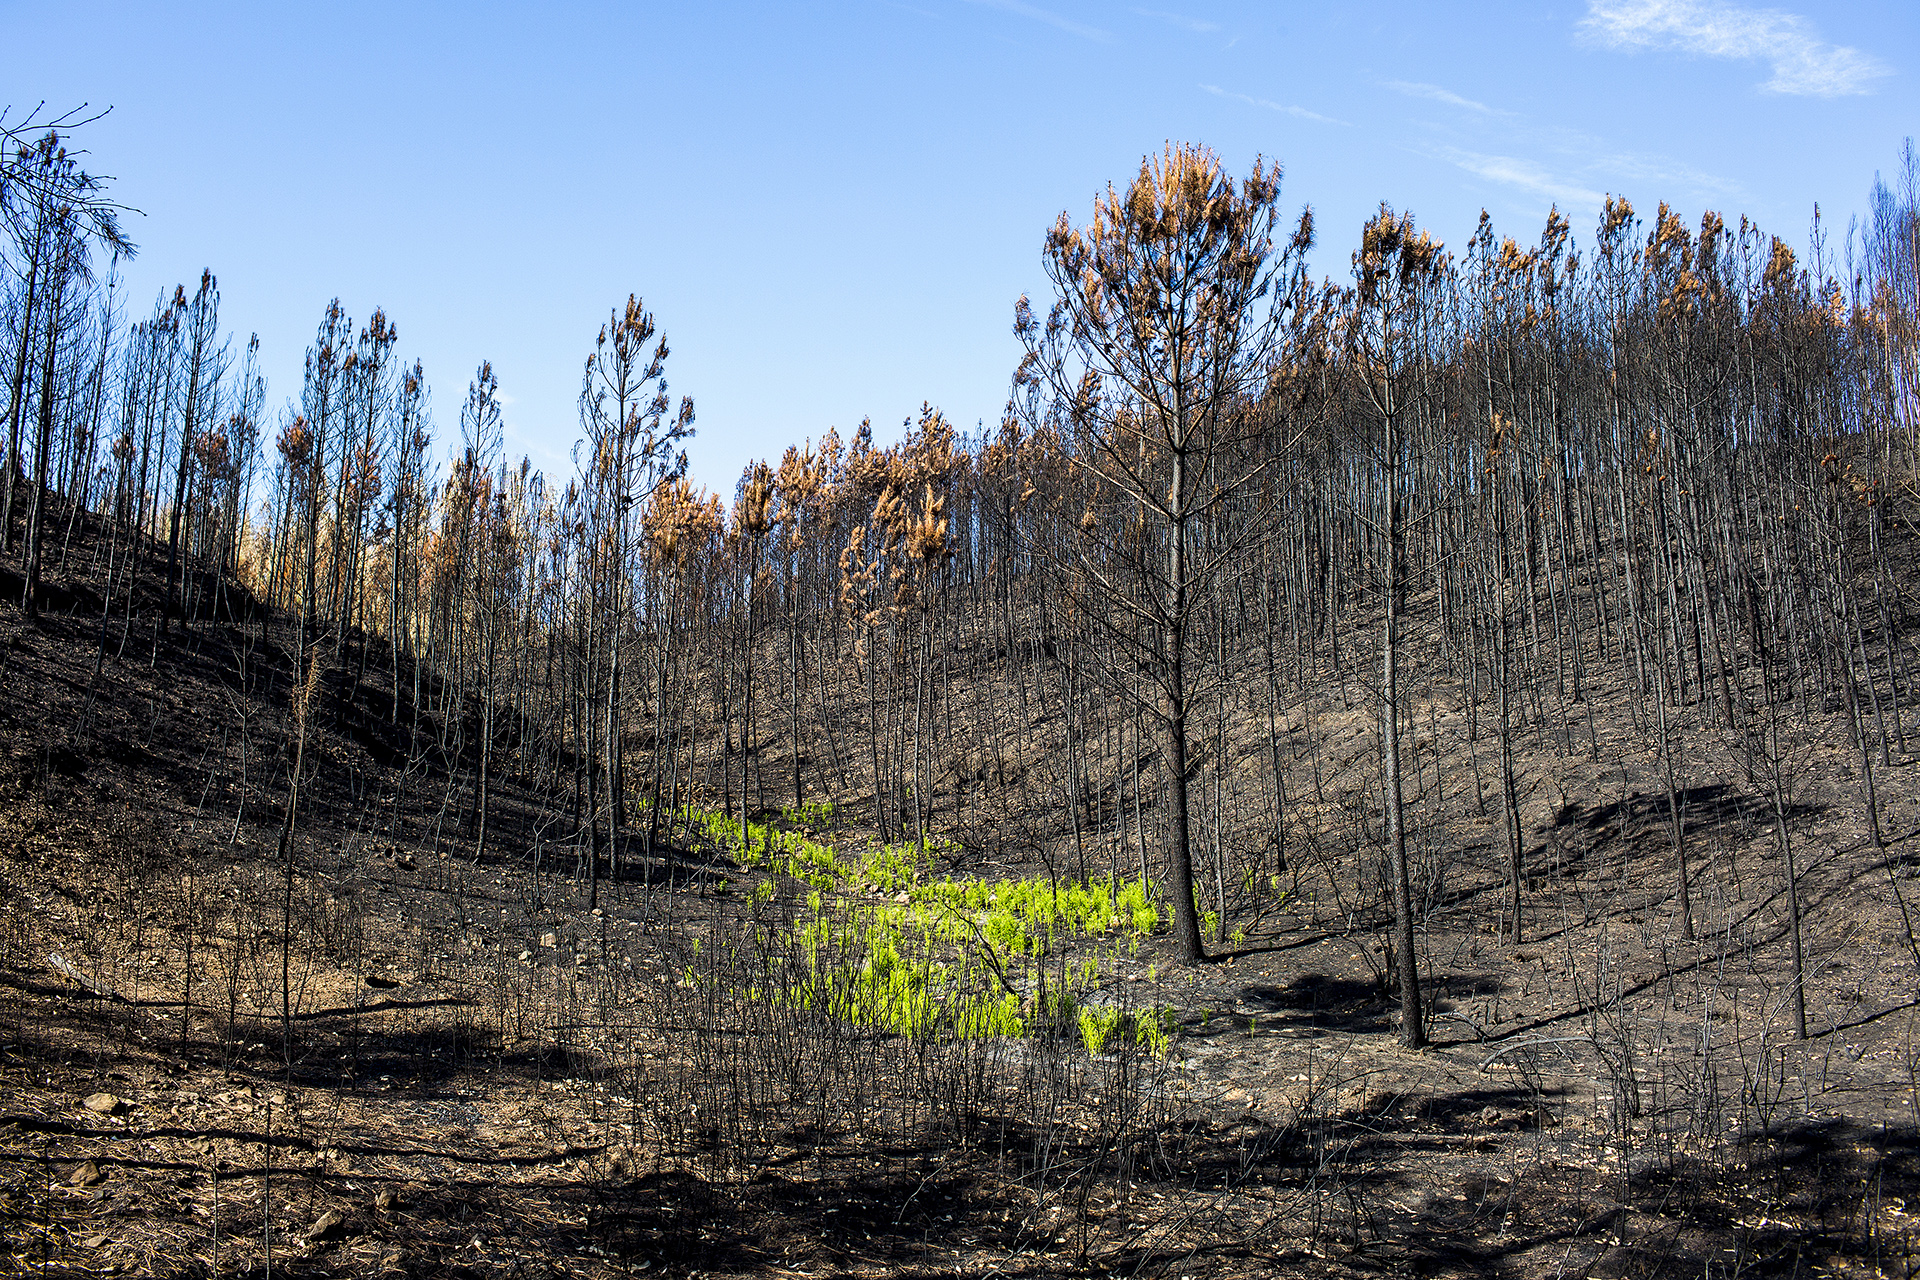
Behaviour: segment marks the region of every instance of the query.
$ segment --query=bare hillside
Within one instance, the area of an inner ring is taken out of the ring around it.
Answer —
[[[1248,776],[1282,762],[1281,849],[1258,844],[1272,810],[1222,786],[1219,829],[1247,851],[1202,885],[1201,906],[1227,909],[1213,964],[1180,967],[1163,920],[1062,899],[1124,884],[1139,857],[1121,825],[1073,827],[1057,761],[967,716],[971,686],[1009,680],[1006,653],[952,651],[950,767],[930,799],[938,841],[885,847],[860,787],[756,812],[744,836],[700,790],[647,851],[641,811],[597,894],[543,799],[506,776],[494,798],[499,835],[478,862],[462,825],[468,792],[441,725],[354,668],[355,636],[307,703],[301,804],[287,837],[290,768],[301,747],[289,621],[239,591],[169,631],[147,597],[103,635],[85,526],[55,609],[5,616],[4,987],[0,992],[0,1136],[9,1267],[42,1273],[527,1275],[1370,1274],[1782,1274],[1904,1268],[1912,1252],[1916,1107],[1913,762],[1904,753],[1877,776],[1883,846],[1871,841],[1842,707],[1794,723],[1787,828],[1799,862],[1810,1039],[1793,1039],[1782,849],[1772,797],[1706,709],[1676,710],[1687,746],[1675,796],[1692,860],[1694,939],[1681,936],[1662,761],[1616,672],[1594,672],[1566,723],[1541,715],[1513,743],[1525,844],[1522,940],[1510,938],[1494,744],[1472,733],[1432,596],[1414,599],[1407,774],[1431,1049],[1398,1048],[1379,857],[1379,723],[1361,683],[1301,680],[1276,708],[1226,698],[1209,748]],[[825,725],[760,747],[770,779]],[[1252,688],[1259,655],[1241,653],[1218,674]],[[809,714],[855,715],[851,681]],[[1042,695],[1073,677],[1037,649]]]

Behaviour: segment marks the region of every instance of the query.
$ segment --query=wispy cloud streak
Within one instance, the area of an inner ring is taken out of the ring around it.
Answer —
[[[1448,147],[1436,150],[1437,155],[1462,169],[1488,180],[1506,184],[1552,200],[1570,208],[1589,209],[1599,206],[1605,198],[1603,194],[1552,174],[1537,163],[1518,157],[1486,154]]]
[[[1217,32],[1221,29],[1219,24],[1174,12],[1136,7],[1132,10],[1136,15],[1157,19],[1189,31],[1202,34]]]
[[[1826,97],[1870,93],[1873,82],[1892,70],[1878,58],[1855,48],[1823,42],[1807,18],[1779,11],[1746,8],[1716,0],[1589,0],[1589,13],[1579,26],[1587,40],[1610,48],[1668,50],[1716,58],[1764,60],[1771,65],[1772,76],[1760,87],[1774,93]]]
[[[1503,115],[1508,114],[1477,101],[1466,98],[1440,86],[1417,82],[1387,81],[1384,86],[1406,96],[1430,100],[1488,115]]]
[[[1025,3],[1021,0],[966,0],[970,3],[1006,12],[1051,26],[1081,38],[1100,43],[1111,43],[1114,38],[1111,32],[1077,22],[1060,14]]]
[[[1228,91],[1216,85],[1202,84],[1198,88],[1213,95],[1310,121],[1331,125],[1348,126],[1348,122],[1320,114],[1299,106],[1284,104],[1265,99]]]

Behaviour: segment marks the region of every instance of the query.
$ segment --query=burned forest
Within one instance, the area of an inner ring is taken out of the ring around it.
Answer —
[[[68,1276],[1770,1276],[1915,1274],[1920,1190],[1920,620],[1920,163],[1910,142],[1859,225],[1795,234],[1608,197],[1594,225],[1478,229],[1451,246],[1388,204],[1359,229],[1317,227],[1270,163],[1237,174],[1203,146],[1173,144],[1035,237],[1049,290],[1008,304],[1020,352],[1001,421],[963,428],[931,404],[895,429],[829,424],[712,493],[693,480],[696,408],[671,375],[670,324],[620,281],[582,329],[575,469],[552,475],[508,455],[495,368],[456,380],[408,355],[405,317],[323,304],[298,387],[271,387],[209,270],[146,306],[122,288],[130,195],[94,173],[84,114],[1,118],[0,430],[0,1272]]]

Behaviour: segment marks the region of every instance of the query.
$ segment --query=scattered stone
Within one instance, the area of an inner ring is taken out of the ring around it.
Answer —
[[[89,1096],[82,1102],[85,1109],[96,1114],[111,1116],[118,1116],[126,1110],[127,1104],[115,1095],[102,1091]]]
[[[539,944],[542,948],[551,949],[557,947],[557,937],[553,932],[542,933]]]
[[[81,1188],[88,1188],[96,1186],[105,1180],[106,1175],[99,1167],[95,1161],[89,1160],[76,1168],[68,1179],[70,1185]]]
[[[109,1237],[104,1234],[96,1234],[83,1241],[83,1247],[90,1250],[96,1250],[109,1243]]]
[[[341,1239],[346,1233],[344,1218],[338,1212],[328,1211],[320,1216],[305,1235],[309,1243],[318,1243]]]
[[[518,954],[518,959],[522,962],[529,962],[532,958],[532,952],[529,950],[523,950]]]

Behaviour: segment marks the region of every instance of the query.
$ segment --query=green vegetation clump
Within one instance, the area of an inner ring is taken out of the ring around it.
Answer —
[[[1082,999],[1100,984],[1103,965],[1160,925],[1160,914],[1147,882],[1122,878],[989,880],[933,874],[960,849],[944,837],[900,843],[871,842],[854,858],[809,833],[832,820],[831,805],[783,808],[782,825],[757,823],[693,809],[679,815],[688,830],[752,868],[766,867],[771,876],[752,896],[752,902],[785,907],[757,931],[763,945],[799,955],[805,978],[777,996],[862,1026],[919,1039],[1077,1035],[1093,1054],[1102,1052],[1120,1029],[1158,1054],[1166,1051],[1165,1019],[1158,1014],[1136,1019],[1117,1010],[1084,1008]],[[1068,943],[1094,943],[1070,958]],[[772,991],[754,987],[752,998],[776,998]]]
[[[1107,1051],[1117,1035],[1124,1041],[1129,1036],[1136,1043],[1145,1047],[1157,1057],[1165,1057],[1172,1020],[1170,1011],[1159,1007],[1142,1014],[1133,1013],[1114,1006],[1088,1006],[1079,1011],[1078,1022],[1080,1039],[1090,1055],[1098,1056]]]

